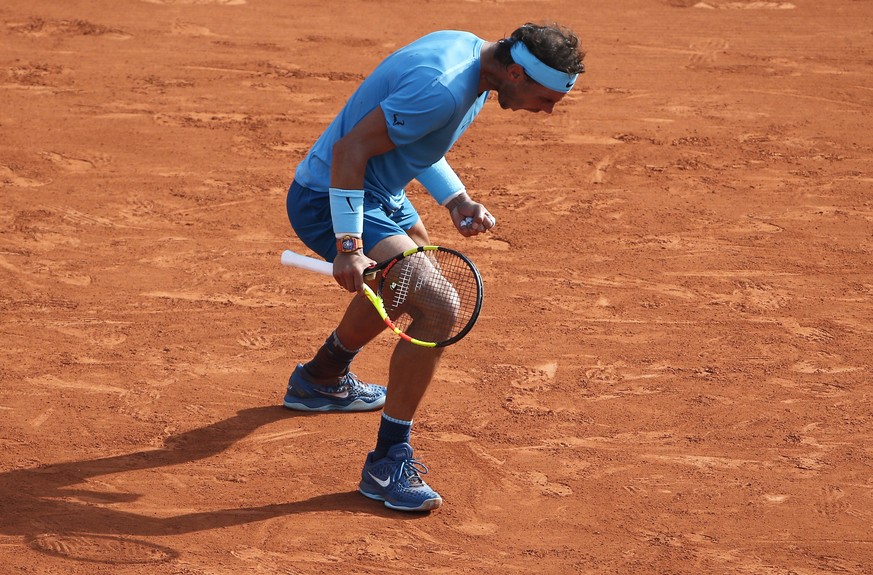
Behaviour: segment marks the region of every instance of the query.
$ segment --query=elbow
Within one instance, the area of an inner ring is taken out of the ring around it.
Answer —
[[[352,168],[365,168],[370,156],[359,141],[355,141],[347,137],[343,137],[334,144],[332,150],[332,163]]]
[[[341,165],[348,165],[350,148],[344,138],[342,138],[335,142],[332,149],[332,161]]]

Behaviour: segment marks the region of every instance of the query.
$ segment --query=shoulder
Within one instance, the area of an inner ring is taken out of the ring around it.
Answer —
[[[398,60],[397,64],[411,66],[419,65],[430,67],[436,70],[444,70],[455,66],[460,61],[466,61],[476,56],[477,52],[476,47],[485,42],[472,33],[462,31],[446,30],[431,33],[398,50],[391,58]]]
[[[454,91],[466,92],[465,83],[471,81],[478,84],[478,65],[481,47],[485,42],[472,33],[460,31],[442,31],[432,33],[411,44],[403,51],[405,56],[398,59],[395,70],[404,81],[413,81],[417,83],[426,83],[435,88],[440,85]]]

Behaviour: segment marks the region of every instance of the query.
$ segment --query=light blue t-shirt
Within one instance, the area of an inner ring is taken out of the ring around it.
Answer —
[[[441,159],[477,116],[488,97],[488,92],[478,93],[480,70],[480,54],[484,41],[471,33],[458,31],[441,31],[429,34],[390,55],[362,83],[297,168],[295,179],[299,184],[316,191],[328,192],[333,145],[377,106],[381,106],[385,116],[389,136],[397,147],[390,152],[370,159],[366,170],[364,188],[390,210],[396,209],[404,198],[405,188],[412,179]]]

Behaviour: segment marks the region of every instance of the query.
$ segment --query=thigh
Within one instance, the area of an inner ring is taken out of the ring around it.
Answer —
[[[377,201],[368,195],[365,199],[364,206],[363,237],[365,254],[377,261],[382,261],[413,247],[427,243],[427,233],[416,210],[405,196],[399,209],[389,212]],[[335,235],[333,231],[328,194],[311,190],[300,185],[295,180],[288,191],[286,206],[289,220],[297,236],[307,247],[327,261],[332,262],[337,255]]]
[[[292,227],[298,237],[307,247],[327,261],[332,261],[336,254],[335,236],[332,229],[330,207],[328,194],[318,192],[302,186],[294,181],[289,189],[286,200],[286,208],[288,217]]]
[[[429,235],[421,219],[419,219],[411,228],[407,230],[407,233],[417,246],[430,245]]]
[[[408,199],[404,197],[401,207],[395,211],[389,212],[377,201],[365,201],[364,230],[365,253],[371,258],[377,261],[382,261],[390,258],[408,249],[421,245],[420,241],[426,240],[427,234],[418,214]]]
[[[419,219],[416,223],[403,234],[388,236],[379,241],[366,255],[379,262],[389,259],[405,251],[416,247],[430,244],[428,234],[422,221]]]

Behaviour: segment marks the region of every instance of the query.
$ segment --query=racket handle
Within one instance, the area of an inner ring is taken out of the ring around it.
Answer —
[[[286,249],[281,256],[281,263],[287,266],[291,266],[331,276],[333,275],[333,264],[325,261],[303,255]]]

